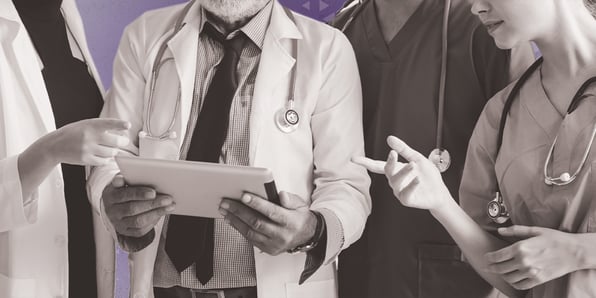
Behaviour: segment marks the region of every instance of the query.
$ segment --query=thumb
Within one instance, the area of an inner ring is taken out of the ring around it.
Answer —
[[[112,186],[116,188],[120,188],[125,186],[125,184],[124,177],[120,174],[119,174],[115,176],[112,181]]]
[[[501,228],[498,229],[498,233],[502,236],[509,237],[515,237],[525,239],[541,235],[543,231],[543,228],[537,227],[526,226],[518,225],[513,225],[513,226]]]
[[[287,209],[294,210],[301,208],[306,206],[305,202],[298,196],[297,195],[282,191],[279,195],[281,206]]]

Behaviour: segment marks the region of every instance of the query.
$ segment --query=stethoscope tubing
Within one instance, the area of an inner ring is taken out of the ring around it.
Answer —
[[[543,168],[544,183],[548,186],[563,186],[571,184],[576,178],[584,167],[592,147],[596,133],[596,123],[594,123],[590,140],[582,156],[582,160],[577,168],[572,175],[565,173],[558,177],[552,177],[548,175],[548,166],[552,158],[552,155],[558,139],[558,134],[554,139],[549,149]],[[530,66],[518,80],[507,97],[502,111],[501,116],[498,134],[496,155],[497,157],[502,146],[506,121],[510,110],[513,103],[519,94],[522,87],[528,81],[530,77],[540,66],[543,62],[542,56]],[[575,111],[581,101],[587,97],[585,94],[587,88],[596,82],[596,77],[592,77],[584,82],[575,94],[570,103],[567,110],[566,115],[568,115]],[[497,180],[496,184],[497,188],[496,194],[502,193],[499,188],[499,184]],[[507,209],[501,200],[500,207]],[[490,202],[488,207],[490,209]]]
[[[162,59],[168,47],[168,42],[179,33],[185,25],[184,20],[190,9],[194,4],[196,0],[192,0],[187,4],[186,4],[176,21],[173,32],[161,43],[152,66],[151,77],[145,120],[145,125],[147,129],[146,133],[147,137],[162,139],[170,137],[177,117],[179,112],[179,108],[181,101],[181,86],[178,87],[177,97],[173,116],[166,131],[160,134],[153,134],[151,127],[151,116],[153,113],[153,102],[155,91],[161,68],[165,63],[173,59],[174,58]]]
[[[161,67],[166,63],[174,58],[162,59],[168,47],[168,42],[176,36],[185,26],[184,19],[196,1],[197,0],[191,0],[182,10],[177,20],[172,33],[161,43],[152,66],[151,77],[149,89],[149,93],[145,118],[145,126],[147,129],[144,136],[152,138],[164,139],[172,136],[172,131],[179,112],[179,108],[181,101],[181,88],[179,85],[174,114],[165,133],[157,134],[153,134],[151,127],[151,116],[153,113],[153,103],[155,91]],[[285,118],[282,118],[283,124],[279,124],[284,132],[292,132],[297,126],[299,117],[294,107],[295,99],[295,91],[297,76],[298,58],[298,45],[296,40],[292,41],[292,54],[295,58],[295,62],[292,68],[287,106],[283,108],[286,115],[289,112],[294,113],[296,118],[296,122],[288,123]],[[288,9],[284,7],[284,9],[289,18],[295,23],[295,18]]]
[[[450,156],[447,150],[444,150],[443,144],[444,126],[445,103],[446,99],[446,83],[448,67],[448,51],[449,47],[448,43],[449,31],[449,16],[452,4],[452,0],[445,0],[442,23],[441,44],[441,55],[440,74],[437,117],[436,130],[435,149],[431,154],[432,157],[435,152],[442,163],[443,154],[448,159],[446,162],[446,166],[443,167],[438,164],[437,165],[442,172],[446,171],[449,167],[451,160]],[[367,4],[373,0],[358,0],[359,5],[354,9],[341,29],[342,32],[345,32],[363,10]],[[345,6],[349,8],[349,4]]]

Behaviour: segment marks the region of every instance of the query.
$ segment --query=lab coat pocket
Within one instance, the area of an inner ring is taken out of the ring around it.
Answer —
[[[286,283],[286,298],[302,298],[306,297],[313,298],[337,298],[337,289],[335,281],[336,280],[330,279],[328,280],[307,282],[299,286],[298,283]]]
[[[418,290],[420,298],[439,297],[494,297],[496,291],[478,275],[470,265],[463,261],[462,255],[460,250],[456,245],[444,244],[423,244],[418,246]]]
[[[0,297],[19,298],[36,298],[36,279],[21,279],[11,278],[5,275],[0,274]]]

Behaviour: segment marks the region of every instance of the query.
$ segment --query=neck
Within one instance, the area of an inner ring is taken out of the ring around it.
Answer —
[[[535,40],[536,44],[540,50],[544,58],[544,64],[542,67],[543,76],[552,76],[569,78],[578,77],[593,76],[596,72],[596,34],[596,21],[592,15],[584,8],[572,7],[575,5],[583,5],[582,1],[565,1],[566,5],[560,5],[558,11],[559,15],[556,19],[561,20],[554,24],[549,34]]]

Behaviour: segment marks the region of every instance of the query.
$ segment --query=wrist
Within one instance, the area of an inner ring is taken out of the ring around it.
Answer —
[[[325,224],[324,217],[318,212],[310,210],[311,218],[307,235],[308,239],[297,246],[287,251],[290,253],[307,252],[313,249],[317,246],[325,231]]]
[[[45,168],[52,168],[61,163],[54,152],[55,152],[51,143],[47,138],[47,135],[38,140],[32,144],[24,151],[20,154],[19,159],[19,163],[26,160],[34,164],[38,167]]]
[[[594,253],[594,246],[596,246],[596,233],[580,233],[578,234],[572,234],[573,238],[574,248],[574,254],[578,262],[577,266],[577,270],[592,269],[596,269],[596,253]]]
[[[59,152],[56,148],[56,143],[55,138],[56,140],[59,131],[57,130],[45,135],[41,138],[30,147],[35,153],[38,157],[43,159],[43,162],[50,163],[54,166],[62,163]]]
[[[429,210],[430,211],[431,215],[441,222],[445,219],[450,217],[459,206],[456,202],[451,196],[447,190],[446,193],[442,201],[442,203]]]

